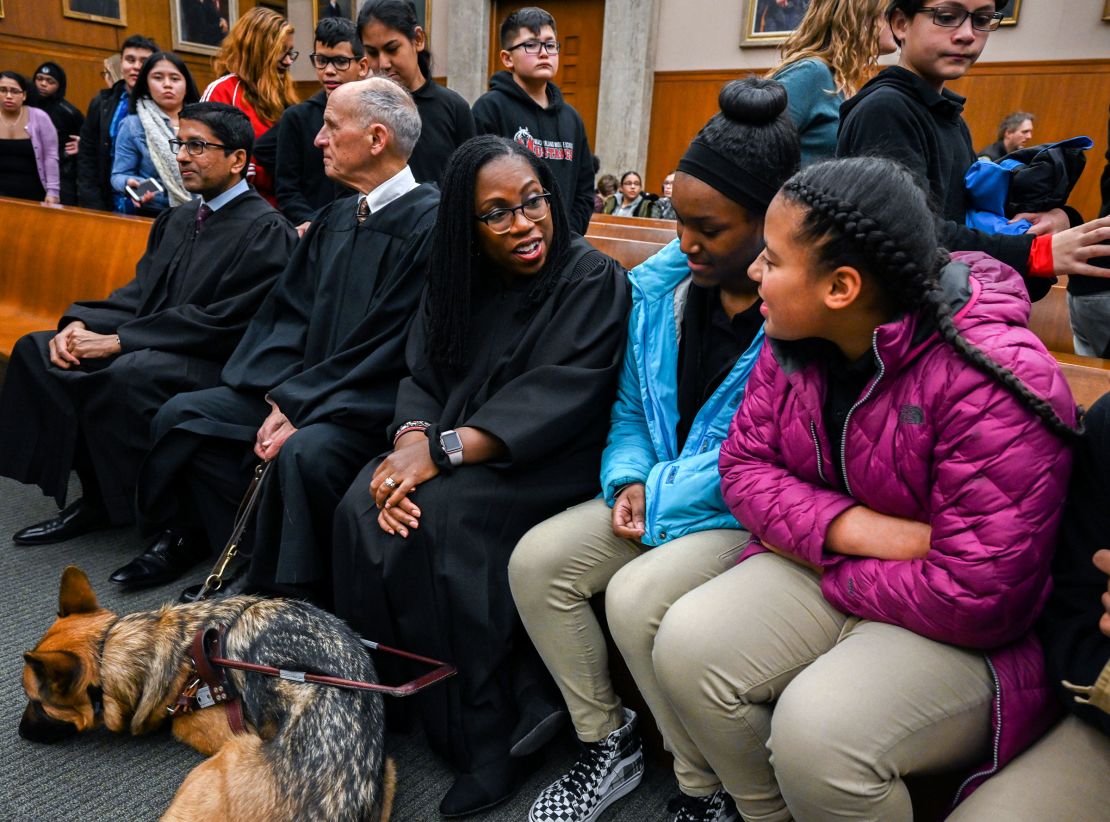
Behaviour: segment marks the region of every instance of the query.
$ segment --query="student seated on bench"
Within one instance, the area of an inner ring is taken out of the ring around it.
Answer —
[[[584,752],[570,772],[544,790],[531,808],[532,822],[591,818],[638,785],[644,770],[636,719],[614,692],[607,664],[605,640],[588,600],[602,591],[620,589],[636,599],[648,591],[658,610],[637,615],[639,622],[622,633],[621,650],[675,758],[675,773],[683,792],[695,788],[678,724],[653,679],[650,657],[655,628],[670,602],[733,565],[750,537],[727,509],[718,489],[717,454],[763,343],[761,301],[746,271],[762,249],[763,214],[776,191],[800,163],[797,134],[786,113],[786,90],[774,80],[746,80],[729,83],[720,94],[721,111],[706,124],[679,163],[672,194],[680,238],[630,272],[634,296],[621,381],[602,464],[601,481],[604,498],[582,503],[543,522],[523,536],[510,562],[510,583],[525,626],[564,696]],[[554,717],[525,716],[512,739],[518,756],[536,749],[558,727]],[[677,800],[698,812],[727,801],[723,793],[707,798],[684,794]]]
[[[1053,715],[1043,656],[1032,627],[1051,589],[1050,566],[1070,467],[1076,408],[1057,363],[1027,327],[1031,303],[1017,272],[980,252],[949,257],[939,251],[927,197],[907,170],[884,158],[855,158],[811,165],[787,182],[766,213],[764,252],[750,270],[764,300],[767,341],[719,459],[724,500],[754,536],[740,563],[674,603],[663,617],[653,649],[653,670],[700,760],[695,786],[705,794],[723,785],[745,817],[776,822],[823,819],[906,820],[913,816],[903,776],[953,768],[967,772],[963,793],[1042,734]],[[625,608],[609,610],[614,632],[647,606],[624,599]]]
[[[201,198],[162,213],[152,227],[146,252],[137,265],[135,278],[104,300],[75,303],[66,310],[56,331],[35,332],[20,339],[14,349],[0,397],[0,474],[37,486],[64,506],[71,468],[79,474],[83,495],[53,519],[22,529],[12,539],[21,544],[53,543],[75,537],[94,529],[134,522],[136,476],[147,450],[150,421],[163,403],[178,393],[217,385],[220,371],[288,258],[297,237],[288,222],[254,192],[243,178],[254,139],[247,116],[226,104],[199,103],[184,107],[174,148],[186,188]]]
[[[1110,395],[1104,395],[1084,417],[1085,433],[1075,452],[1074,468],[1052,570],[1054,589],[1039,624],[1039,634],[1044,645],[1049,677],[1067,712],[1067,717],[1036,744],[986,782],[948,818],[954,822],[1042,822],[1048,820],[1094,820],[1110,818],[1110,554],[1108,538],[1110,526]],[[1065,680],[1079,687],[1096,686],[1092,694],[1077,693],[1063,684]],[[1077,702],[1079,696],[1091,704]]]

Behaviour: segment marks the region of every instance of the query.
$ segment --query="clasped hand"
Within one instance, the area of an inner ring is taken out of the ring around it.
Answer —
[[[261,459],[267,461],[276,458],[285,442],[298,430],[281,411],[277,404],[271,401],[271,412],[260,427],[256,435],[256,443],[253,452]]]
[[[644,484],[637,482],[625,486],[619,493],[614,501],[611,518],[612,531],[616,537],[639,541],[645,533],[645,521],[646,497]]]
[[[50,339],[48,346],[50,360],[57,368],[66,369],[79,365],[82,359],[94,359],[110,357],[120,353],[121,349],[117,341],[116,335],[106,335],[89,331],[82,321],[73,321]]]
[[[406,538],[410,530],[418,527],[421,513],[419,508],[409,497],[418,486],[439,474],[439,469],[431,459],[427,436],[421,432],[410,432],[400,439],[393,450],[379,465],[373,475],[369,488],[370,493],[379,509],[378,522],[384,532]]]

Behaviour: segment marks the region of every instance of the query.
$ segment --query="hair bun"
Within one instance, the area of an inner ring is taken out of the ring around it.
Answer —
[[[721,113],[731,120],[751,125],[763,125],[773,122],[787,109],[787,93],[785,87],[777,81],[769,79],[753,78],[730,81],[721,90],[718,99]]]

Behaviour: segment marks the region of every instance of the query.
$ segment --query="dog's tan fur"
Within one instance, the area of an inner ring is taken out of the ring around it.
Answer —
[[[165,608],[116,619],[116,615],[100,607],[84,573],[71,565],[62,576],[58,617],[34,649],[24,655],[23,685],[30,701],[23,722],[32,721],[36,706],[52,721],[72,724],[77,731],[86,731],[102,722],[112,731],[135,734],[147,733],[167,721],[168,710],[190,674],[184,650],[199,627],[245,609],[241,598]],[[180,787],[162,819],[243,822],[298,819],[301,814],[289,792],[281,790],[282,777],[263,754],[263,745],[276,734],[274,729],[248,727],[248,734],[233,735],[223,709],[217,707],[180,715],[171,720],[174,737],[210,757],[191,771]],[[383,822],[389,819],[395,787],[395,770],[387,759],[374,818]],[[303,688],[280,691],[295,715],[312,696],[312,690]],[[250,619],[264,620],[268,609],[281,606],[279,601],[252,601]],[[102,689],[103,713],[97,717],[89,689]],[[234,684],[244,687],[241,674]]]

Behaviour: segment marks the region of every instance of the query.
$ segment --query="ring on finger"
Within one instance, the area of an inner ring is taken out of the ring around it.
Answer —
[[[392,490],[397,488],[398,484],[392,477],[388,477],[382,482],[386,487]]]

